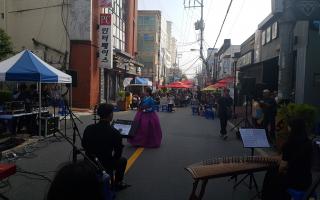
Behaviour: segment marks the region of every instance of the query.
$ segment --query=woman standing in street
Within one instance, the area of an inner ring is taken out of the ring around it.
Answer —
[[[153,108],[155,104],[155,103],[152,97],[151,98],[152,90],[149,88],[147,88],[145,95],[140,105],[132,126],[131,134],[133,137],[128,139],[128,141],[131,145],[135,146],[151,148],[155,148],[160,147],[162,138],[162,131],[160,125],[159,119]]]

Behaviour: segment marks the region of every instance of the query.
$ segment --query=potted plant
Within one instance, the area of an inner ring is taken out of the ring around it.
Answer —
[[[300,118],[304,119],[306,124],[307,130],[308,133],[312,133],[314,130],[315,121],[318,113],[317,108],[311,105],[307,104],[297,104],[291,103],[287,105],[281,105],[278,111],[276,119],[276,143],[278,151],[281,151],[283,145],[287,140],[289,135],[288,126],[288,121],[293,118]]]
[[[0,104],[4,104],[5,102],[13,100],[12,99],[12,92],[10,91],[5,90],[1,90],[0,93]]]
[[[117,105],[121,111],[124,111],[125,109],[125,91],[123,90],[121,90],[119,91],[117,97],[118,95]]]

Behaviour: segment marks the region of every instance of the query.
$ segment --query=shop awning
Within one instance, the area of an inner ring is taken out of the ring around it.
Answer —
[[[148,86],[152,87],[152,82],[147,78],[135,77],[137,78],[132,79],[134,78],[125,78],[124,82],[123,83],[124,87],[131,86],[131,85],[140,86]]]

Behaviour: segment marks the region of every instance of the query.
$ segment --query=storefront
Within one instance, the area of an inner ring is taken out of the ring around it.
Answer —
[[[141,69],[143,66],[142,64],[136,61],[128,54],[119,50],[115,50],[114,53],[113,66],[115,67],[112,69],[105,69],[104,72],[104,78],[105,76],[104,85],[104,98],[107,102],[111,102],[112,103],[116,102],[118,93],[121,89],[124,89],[123,82],[125,78],[135,78],[135,77],[140,75]]]

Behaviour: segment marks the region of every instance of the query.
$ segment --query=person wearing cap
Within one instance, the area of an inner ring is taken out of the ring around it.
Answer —
[[[260,104],[263,110],[263,116],[264,114],[263,122],[263,126],[266,131],[270,142],[273,142],[275,139],[275,119],[277,111],[277,105],[275,100],[272,96],[270,90],[266,89],[264,90],[263,91],[263,98],[260,102]]]
[[[113,172],[115,172],[115,177],[113,186],[115,190],[120,190],[125,188],[129,186],[123,182],[124,175],[127,163],[127,159],[122,156],[123,145],[122,142],[122,138],[119,131],[117,130],[110,124],[113,119],[113,113],[114,105],[104,103],[99,105],[97,112],[101,120],[96,124],[92,124],[86,127],[83,136],[82,141],[82,145],[88,157],[94,161],[96,157],[106,170],[109,175],[113,175]]]
[[[220,127],[221,125],[220,135],[224,140],[227,139],[227,129],[226,131],[227,122],[232,116],[232,111],[231,107],[233,104],[233,100],[230,96],[229,94],[230,90],[228,89],[224,89],[223,94],[223,95],[218,101],[218,116],[220,120]]]

